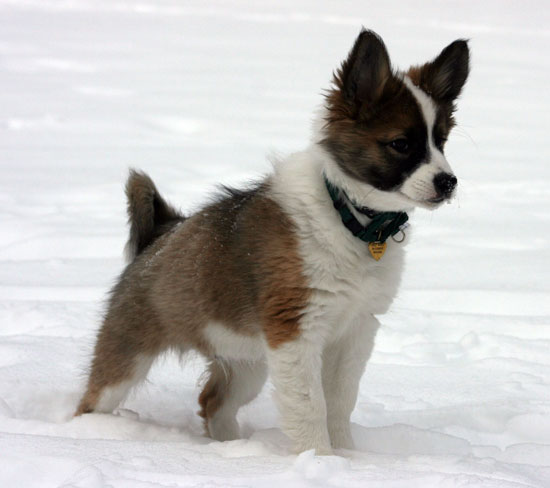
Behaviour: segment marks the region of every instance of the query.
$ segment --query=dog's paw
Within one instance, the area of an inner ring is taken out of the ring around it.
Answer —
[[[355,447],[353,439],[351,434],[350,425],[348,421],[346,424],[342,425],[333,426],[329,426],[329,431],[331,442],[332,448],[337,449],[348,449],[353,450]]]
[[[209,433],[212,438],[218,441],[228,441],[235,440],[240,438],[240,430],[237,421],[233,418],[224,418],[220,416],[215,416],[207,421],[207,428]]]
[[[139,421],[139,414],[136,412],[132,410],[123,408],[119,408],[114,411],[115,415],[132,420]]]

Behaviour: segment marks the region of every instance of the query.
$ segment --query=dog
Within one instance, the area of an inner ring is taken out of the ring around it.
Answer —
[[[432,61],[404,72],[393,70],[386,47],[378,34],[362,28],[347,58],[335,73],[309,147],[276,163],[272,174],[247,190],[223,189],[217,199],[192,215],[184,217],[163,199],[148,175],[132,170],[126,185],[130,231],[127,247],[129,262],[112,291],[104,319],[98,335],[86,390],[75,413],[112,412],[132,388],[145,378],[155,357],[167,350],[200,352],[208,361],[208,376],[198,400],[207,435],[221,441],[239,438],[238,409],[257,397],[269,373],[283,428],[297,452],[312,449],[319,455],[330,454],[333,449],[353,449],[349,419],[356,402],[359,383],[372,350],[379,323],[377,316],[387,311],[397,293],[403,267],[408,215],[415,207],[434,209],[455,196],[457,180],[444,155],[444,145],[454,124],[455,103],[469,74],[469,49],[466,39],[452,42]]]

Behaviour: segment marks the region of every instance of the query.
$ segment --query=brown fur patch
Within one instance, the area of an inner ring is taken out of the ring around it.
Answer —
[[[130,225],[130,235],[127,247],[130,259],[139,254],[157,238],[179,222],[183,221],[184,217],[167,203],[159,194],[152,180],[145,174],[131,169],[126,185],[128,221]]]
[[[422,75],[422,70],[424,66],[424,65],[420,66],[411,66],[408,71],[407,74],[411,80],[413,84],[422,89],[428,94],[427,87],[421,85]]]
[[[226,370],[216,361],[211,361],[208,366],[208,371],[209,377],[200,394],[198,401],[201,408],[198,413],[204,420],[204,425],[207,433],[208,432],[207,423],[219,409],[222,406],[226,392],[231,381],[231,369]]]
[[[302,267],[292,223],[275,202],[268,197],[269,189],[267,184],[254,191],[243,193],[234,191],[227,198],[207,207],[189,219],[163,250],[158,270],[154,266],[152,271],[158,276],[152,296],[163,323],[174,324],[167,330],[171,343],[188,342],[191,338],[192,346],[208,353],[208,345],[201,347],[200,330],[210,321],[220,323],[241,334],[254,335],[261,333],[285,336],[284,330],[295,332],[300,315],[297,311],[305,307],[307,296],[305,279],[302,275]],[[173,334],[189,334],[186,339],[173,336]]]
[[[120,306],[117,302],[117,291],[123,282],[122,280],[115,288],[110,306],[98,335],[86,392],[77,410],[77,415],[93,411],[99,399],[104,388],[115,386],[123,381],[132,379],[135,373],[136,361],[139,355],[156,356],[166,345],[154,327],[144,327],[143,323],[156,324],[155,315],[150,311],[145,303],[135,302],[134,306],[124,311],[120,310]],[[122,278],[124,281],[125,273]]]
[[[394,79],[388,83],[401,86],[392,88],[393,96],[379,106],[367,116],[342,117],[343,112],[341,107],[346,103],[337,84],[327,98],[328,118],[322,143],[346,173],[354,178],[368,183],[382,190],[390,190],[398,186],[406,175],[423,160],[426,154],[426,144],[427,130],[417,101],[400,80]],[[387,146],[391,141],[400,138],[406,138],[411,142],[412,152],[405,156],[396,153]]]
[[[279,224],[281,228],[275,230],[277,234],[267,247],[267,251],[262,258],[262,267],[265,273],[260,291],[259,300],[261,312],[261,321],[266,339],[270,347],[275,348],[296,338],[299,334],[300,322],[311,293],[302,271],[302,260],[298,253],[298,247],[295,235],[289,222],[285,223],[286,219],[282,219]]]
[[[87,391],[79,403],[79,404],[75,413],[75,416],[79,416],[84,414],[93,412],[97,403],[99,399],[99,395],[100,391],[96,389],[88,389]]]
[[[139,353],[154,356],[167,349],[183,350],[196,349],[211,359],[215,352],[202,334],[204,327],[213,322],[229,328],[236,333],[251,336],[264,334],[270,347],[275,347],[296,337],[299,332],[299,325],[309,294],[292,222],[275,202],[269,198],[269,183],[246,192],[228,190],[223,197],[189,218],[177,228],[158,237],[126,268],[112,292],[108,310],[97,340],[87,392],[77,413],[93,411],[102,389],[132,376],[132,362]],[[206,416],[224,398],[218,380],[208,382],[201,396],[202,410]]]
[[[435,100],[439,103],[446,104],[452,104],[459,95],[465,83],[469,73],[469,50],[467,41],[463,40],[457,40],[449,45],[432,61],[420,66],[414,66],[409,69],[408,74],[413,83],[430,95]]]

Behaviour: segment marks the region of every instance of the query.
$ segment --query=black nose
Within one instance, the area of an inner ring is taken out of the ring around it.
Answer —
[[[435,175],[434,180],[434,185],[439,194],[443,196],[450,196],[455,188],[457,184],[457,179],[454,175],[447,173],[442,172]]]

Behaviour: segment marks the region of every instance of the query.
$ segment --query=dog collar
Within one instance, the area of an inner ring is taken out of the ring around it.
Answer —
[[[339,212],[342,221],[345,227],[356,237],[369,244],[369,250],[376,260],[380,259],[385,251],[387,239],[403,231],[408,220],[408,216],[406,212],[378,212],[367,207],[362,207],[355,204],[347,195],[344,190],[338,188],[330,183],[326,177],[324,177],[325,184],[328,192],[332,200],[334,208]],[[353,214],[346,203],[346,198],[356,211],[365,215],[372,220],[365,226],[362,225]]]

